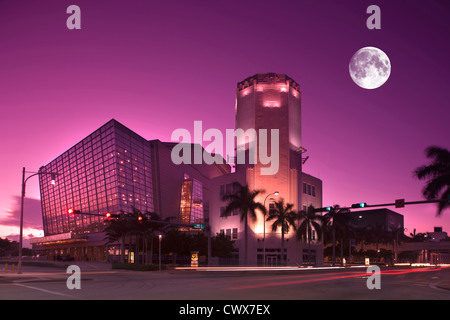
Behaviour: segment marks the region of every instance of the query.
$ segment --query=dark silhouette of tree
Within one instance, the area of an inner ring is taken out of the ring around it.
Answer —
[[[265,221],[273,221],[272,226],[272,231],[275,232],[279,228],[281,228],[281,263],[284,264],[284,235],[289,232],[291,226],[296,230],[296,221],[299,215],[294,211],[292,209],[294,205],[290,203],[284,203],[284,199],[280,199],[274,203],[274,208],[269,210],[269,215]]]
[[[262,190],[250,190],[247,185],[243,186],[239,183],[235,182],[233,185],[235,192],[230,194],[226,194],[222,196],[222,200],[228,202],[228,203],[224,211],[225,216],[236,210],[240,211],[240,220],[244,222],[244,263],[248,265],[248,221],[249,217],[252,221],[256,221],[256,210],[260,210],[265,216],[266,212],[266,209],[263,204],[259,203],[254,199],[260,194],[262,194],[266,191]]]
[[[346,221],[341,218],[346,214],[350,212],[348,208],[342,208],[338,205],[334,205],[331,210],[322,217],[322,228],[326,242],[328,244],[330,240],[332,244],[332,266],[334,266],[336,261],[336,232],[342,233],[346,232],[341,230],[344,230],[347,228]],[[342,262],[343,250],[343,244],[342,238],[340,242],[341,250],[341,260]],[[331,233],[331,241],[328,235]]]
[[[315,230],[317,235],[317,240],[321,242],[322,235],[321,224],[322,220],[322,216],[315,212],[315,209],[312,205],[307,208],[306,212],[303,210],[298,212],[298,218],[301,220],[297,229],[297,239],[304,242],[308,242],[308,262],[311,263],[311,247],[312,231]]]
[[[424,197],[428,200],[441,200],[438,205],[438,210],[437,214],[440,215],[445,208],[450,208],[450,151],[438,146],[430,146],[425,151],[427,157],[433,161],[430,164],[421,166],[414,171],[414,175],[421,180],[426,180],[426,185],[422,191]]]

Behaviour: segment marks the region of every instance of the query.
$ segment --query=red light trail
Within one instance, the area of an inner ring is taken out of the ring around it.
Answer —
[[[246,285],[235,286],[226,288],[228,290],[233,290],[254,289],[268,287],[282,286],[299,284],[315,282],[328,281],[349,278],[366,277],[371,275],[370,273],[362,272],[342,272],[338,273],[334,273],[323,276],[320,274],[315,274],[296,276],[290,278],[298,278],[313,277],[311,278],[298,280],[278,282],[264,283],[258,283]],[[440,268],[434,268],[430,269],[428,268],[426,269],[407,269],[389,270],[381,271],[381,275],[397,275],[413,273],[422,272],[431,272],[443,270]],[[258,279],[255,281],[265,281],[268,279]]]

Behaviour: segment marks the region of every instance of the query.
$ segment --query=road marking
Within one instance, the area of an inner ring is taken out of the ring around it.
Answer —
[[[81,299],[80,298],[70,295],[54,291],[44,289],[32,286],[16,283],[14,285],[23,287],[40,291],[47,293],[53,294],[55,295],[68,297],[77,299]]]

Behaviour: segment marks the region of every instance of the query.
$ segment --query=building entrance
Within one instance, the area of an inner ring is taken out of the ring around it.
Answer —
[[[278,258],[276,255],[269,255],[267,256],[266,257],[266,266],[270,267],[273,266],[277,266],[277,262]]]

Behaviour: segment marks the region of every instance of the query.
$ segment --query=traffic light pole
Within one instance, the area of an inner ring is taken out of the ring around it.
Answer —
[[[400,206],[397,202],[392,203],[378,204],[371,205],[364,203],[364,206],[362,207],[353,206],[349,207],[340,207],[339,210],[361,209],[366,208],[379,207],[396,206],[397,208],[401,208],[407,205],[421,204],[434,203],[447,202],[444,200],[433,200],[413,201],[406,202],[404,199],[398,199],[402,201]],[[333,207],[329,206],[324,208],[315,209],[316,212],[333,211]]]
[[[425,200],[423,201],[416,201],[404,202],[404,205],[423,204],[430,203],[438,203],[443,201],[441,200]],[[396,206],[396,203],[389,203],[387,204],[383,204],[371,205],[367,205],[367,207],[371,207],[388,206]]]
[[[424,204],[431,203],[435,203],[444,202],[441,200],[425,200],[421,201],[411,201],[407,202],[405,201],[402,206],[398,206],[398,208],[404,207],[405,205]],[[396,206],[397,208],[397,203],[393,202],[395,203],[378,204],[372,205],[368,205],[366,204],[364,208],[377,207]],[[349,208],[347,209],[351,209],[353,208]]]

